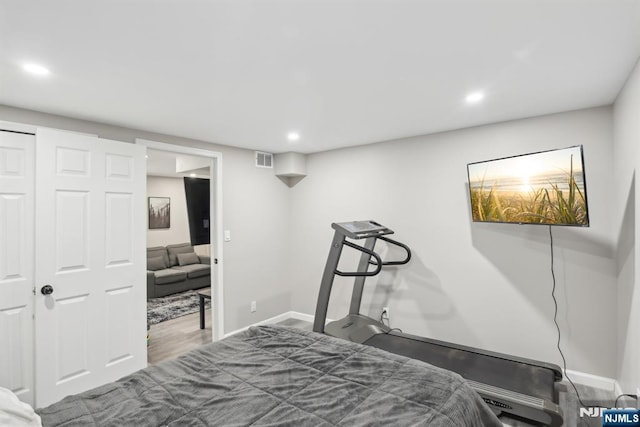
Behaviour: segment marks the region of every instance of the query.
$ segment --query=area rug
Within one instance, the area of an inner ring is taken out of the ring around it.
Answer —
[[[191,290],[163,297],[148,299],[147,304],[147,312],[148,324],[151,325],[186,315],[199,312],[199,298],[196,291],[192,290]],[[205,307],[210,308],[210,299],[205,299]]]

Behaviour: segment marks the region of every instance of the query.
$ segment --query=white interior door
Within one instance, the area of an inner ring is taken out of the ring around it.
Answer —
[[[83,135],[40,128],[36,135],[36,275],[35,316],[36,357],[35,364],[36,391],[35,402],[38,407],[46,406],[69,394],[74,394],[116,379],[146,366],[146,328],[145,205],[146,181],[145,147]],[[46,286],[50,286],[48,296]]]
[[[0,386],[10,389],[24,401],[33,404],[34,393],[33,388],[33,274],[34,180],[34,135],[0,131],[0,373]]]

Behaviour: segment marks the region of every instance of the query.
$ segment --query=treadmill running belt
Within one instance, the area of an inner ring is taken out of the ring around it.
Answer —
[[[385,350],[397,354],[424,361],[431,364],[457,373],[466,379],[502,388],[531,396],[554,401],[554,372],[548,369],[506,359],[499,358],[479,353],[475,353],[441,345],[422,340],[418,340],[391,334],[377,334],[368,339],[364,344]]]

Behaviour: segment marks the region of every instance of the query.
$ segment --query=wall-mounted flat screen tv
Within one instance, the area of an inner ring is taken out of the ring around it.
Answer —
[[[579,226],[589,226],[588,208],[582,146],[539,152],[467,164],[472,217],[474,222],[487,222]]]

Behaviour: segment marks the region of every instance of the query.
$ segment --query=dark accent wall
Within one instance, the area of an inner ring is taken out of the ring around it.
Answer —
[[[190,178],[184,177],[184,183],[191,244],[195,245],[210,244],[210,179]]]

